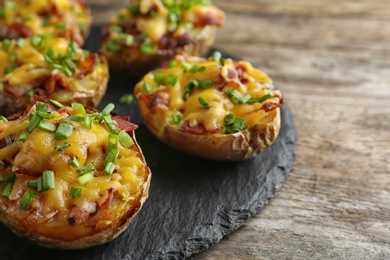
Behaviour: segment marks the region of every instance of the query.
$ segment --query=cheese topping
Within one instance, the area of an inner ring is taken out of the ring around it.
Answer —
[[[0,35],[0,38],[14,38],[15,33],[19,37],[31,37],[32,35],[45,34],[49,33],[58,36],[76,40],[81,46],[83,42],[80,33],[85,35],[91,20],[88,10],[83,1],[77,0],[40,0],[28,1],[6,0],[0,4],[0,27],[5,26],[11,31],[6,35]]]
[[[109,28],[108,35],[108,40],[104,42],[103,51],[108,51],[107,55],[118,52],[125,47],[139,47],[141,52],[146,55],[153,55],[159,50],[180,48],[188,44],[193,44],[196,35],[207,25],[221,27],[224,22],[224,13],[219,9],[212,5],[210,1],[203,0],[199,1],[186,0],[174,1],[165,1],[159,0],[145,1],[133,0],[129,6],[119,11],[118,15],[114,17]]]
[[[275,109],[281,106],[283,102],[280,91],[274,89],[271,79],[261,71],[253,67],[250,63],[243,61],[235,61],[231,59],[213,58],[206,59],[195,57],[188,57],[184,55],[177,55],[167,67],[158,69],[147,74],[135,87],[135,94],[139,102],[141,110],[145,112],[145,116],[154,123],[154,127],[159,131],[163,131],[164,126],[168,124],[174,125],[183,131],[195,134],[227,134],[237,132],[256,125],[266,116],[268,111]],[[181,118],[180,123],[173,119]],[[172,85],[174,78],[178,79]]]
[[[38,103],[27,115],[12,121],[0,121],[0,158],[2,162],[0,168],[0,191],[3,195],[0,199],[0,210],[5,210],[16,218],[24,219],[23,225],[39,232],[46,236],[68,241],[96,233],[104,229],[118,225],[126,218],[126,213],[137,205],[131,204],[142,194],[142,185],[148,176],[148,170],[140,150],[136,145],[124,146],[120,138],[114,147],[108,142],[110,138],[118,138],[119,124],[105,112],[89,114],[75,108],[66,107],[50,112],[37,108],[44,103]],[[54,178],[53,187],[45,190],[40,190],[40,186],[31,185],[35,182],[39,182],[44,171],[54,171]],[[36,195],[27,209],[21,209],[19,204],[26,190],[32,190]],[[72,131],[68,138],[58,138],[61,121],[71,125]],[[31,131],[30,127],[39,115],[47,116],[40,118],[39,126]],[[11,182],[12,190],[9,195],[5,194],[7,184]],[[41,125],[50,124],[54,126],[54,130],[50,131]],[[127,121],[123,121],[129,128],[137,128]],[[107,165],[113,163],[113,169],[107,172]],[[17,178],[11,181],[7,180],[13,173]],[[66,142],[68,146],[60,151],[59,147]],[[106,163],[107,158],[112,153],[116,154]],[[85,176],[92,176],[86,182],[82,181]],[[87,118],[92,119],[92,124],[87,123]],[[90,166],[92,170],[84,170]],[[114,124],[113,128],[108,126]]]

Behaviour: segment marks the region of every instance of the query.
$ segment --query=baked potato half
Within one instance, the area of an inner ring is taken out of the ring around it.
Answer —
[[[32,1],[28,0],[5,0],[0,2],[0,40],[7,39],[29,38],[34,35],[47,34],[51,34],[57,37],[63,37],[69,40],[73,40],[81,46],[83,45],[90,28],[92,18],[89,9],[84,2],[84,0],[36,0]]]
[[[109,74],[108,65],[104,56],[89,52],[81,49],[73,40],[69,41],[64,38],[56,38],[49,34],[43,35],[36,35],[30,38],[19,38],[15,40],[6,39],[0,42],[0,114],[7,116],[24,110],[29,103],[31,96],[35,94],[57,100],[64,104],[69,105],[73,102],[79,102],[90,107],[96,107],[99,103],[106,91]]]
[[[110,66],[126,71],[131,77],[139,79],[147,72],[158,67],[165,61],[171,58],[180,51],[184,51],[190,55],[198,56],[202,56],[206,54],[213,43],[216,35],[217,27],[223,26],[224,22],[224,12],[209,3],[211,1],[194,1],[190,0],[170,1],[155,0],[151,1],[141,0],[133,0],[127,8],[122,9],[112,21],[111,25],[104,31],[102,42],[101,52],[108,60]]]
[[[140,111],[149,130],[159,139],[168,145],[181,151],[202,157],[215,160],[244,160],[255,156],[271,145],[277,137],[280,129],[280,106],[284,103],[280,92],[274,88],[272,81],[268,76],[245,61],[236,61],[229,58],[223,59],[218,51],[209,59],[178,54],[163,67],[148,73],[135,85],[134,94],[138,102]]]
[[[56,101],[51,100],[52,104],[36,96],[36,103],[24,113],[8,118],[0,117],[0,221],[18,235],[33,243],[44,247],[68,249],[81,249],[105,243],[115,238],[124,231],[141,208],[148,196],[151,174],[134,134],[137,125],[131,124],[127,118],[111,114],[112,104],[107,105],[101,112],[85,108],[81,103],[72,103],[72,106],[64,106]]]

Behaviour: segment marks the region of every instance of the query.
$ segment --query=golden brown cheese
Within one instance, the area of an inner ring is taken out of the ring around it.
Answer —
[[[124,144],[119,140],[117,147],[119,151],[117,157],[113,162],[115,167],[112,173],[108,174],[104,172],[103,161],[109,149],[109,135],[114,133],[115,137],[121,129],[119,124],[113,119],[116,131],[108,129],[107,125],[110,121],[104,120],[100,123],[96,118],[91,128],[86,127],[85,118],[89,116],[95,118],[101,114],[83,113],[70,107],[60,108],[49,113],[54,117],[41,120],[57,127],[60,122],[69,122],[73,127],[73,132],[65,139],[57,140],[53,132],[37,127],[29,133],[26,128],[32,123],[32,114],[37,112],[35,105],[30,113],[15,120],[5,122],[0,120],[0,161],[0,195],[0,215],[8,214],[13,218],[19,219],[21,226],[40,235],[63,241],[71,241],[98,233],[103,230],[117,226],[124,222],[130,212],[138,210],[140,205],[134,203],[145,191],[142,186],[148,178],[149,172],[140,149],[135,145]],[[30,187],[28,181],[36,180],[47,170],[54,171],[55,188],[44,191],[38,191],[36,187]],[[95,168],[92,172],[93,178],[88,182],[80,184],[77,180],[82,176],[77,170],[90,163],[94,163]],[[30,189],[34,191],[36,195],[26,209],[21,208],[20,203],[23,193]],[[72,196],[71,188],[81,188],[81,197]],[[66,141],[69,147],[61,151],[54,149]],[[12,192],[8,195],[4,195],[5,190],[8,183],[12,183]],[[7,181],[7,177],[15,173],[17,178],[11,182]],[[73,158],[77,158],[79,166],[72,166],[70,162]],[[129,133],[135,129],[134,125],[127,123]],[[72,119],[68,116],[74,116],[85,119],[83,121]],[[26,135],[25,140],[20,136]]]
[[[146,111],[146,116],[153,122],[157,132],[162,131],[167,124],[178,128],[182,131],[197,134],[223,134],[227,133],[225,118],[230,112],[236,117],[242,119],[245,127],[249,128],[260,122],[266,115],[268,111],[279,107],[283,102],[280,91],[274,89],[271,79],[261,71],[252,67],[250,63],[242,61],[235,61],[229,58],[218,60],[212,58],[206,59],[195,57],[188,57],[184,55],[177,55],[167,67],[158,69],[147,74],[135,87],[135,93],[142,111]],[[235,94],[240,100],[234,100]],[[237,132],[246,128],[240,129],[233,129]],[[228,91],[235,91],[233,96]],[[180,119],[177,123],[173,118]],[[199,87],[193,84],[200,84]]]
[[[87,33],[91,22],[91,18],[89,10],[82,0],[36,0],[32,1],[10,0],[5,0],[0,6],[0,28],[8,28],[8,32],[4,35],[0,35],[0,39],[19,37],[30,37],[34,35],[48,34],[49,33],[57,36],[75,40],[81,46]]]

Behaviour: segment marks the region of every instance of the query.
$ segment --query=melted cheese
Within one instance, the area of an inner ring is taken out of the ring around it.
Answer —
[[[152,121],[159,125],[154,126],[162,132],[165,124],[173,124],[172,119],[173,115],[182,114],[182,120],[180,124],[176,124],[176,128],[187,122],[192,127],[200,124],[210,133],[218,133],[223,134],[225,130],[224,125],[224,118],[227,114],[232,113],[236,116],[243,119],[246,126],[251,127],[259,123],[268,113],[262,109],[265,102],[272,102],[279,103],[281,96],[280,92],[273,88],[272,81],[266,74],[259,70],[252,67],[250,63],[242,61],[237,62],[226,58],[223,66],[211,59],[202,59],[177,55],[175,58],[177,65],[169,68],[159,69],[144,76],[142,80],[136,85],[135,90],[136,97],[145,92],[143,85],[146,82],[151,85],[154,92],[163,97],[162,93],[168,93],[168,107],[160,107],[152,112],[145,112],[147,116],[153,118]],[[259,98],[270,93],[272,97],[261,103],[257,102],[249,104],[236,104],[223,90],[227,88],[231,88],[238,92],[241,96],[249,95],[253,98]],[[177,83],[173,86],[161,85],[156,82],[153,75],[156,72],[164,74],[165,76],[174,75],[178,78]],[[193,87],[187,100],[183,98],[187,86],[190,84],[191,80],[204,80],[212,82],[212,86],[209,88]],[[192,66],[196,65],[200,67],[205,67],[205,70],[193,73],[184,71],[183,66],[183,61]],[[146,99],[139,99],[143,111],[150,110],[150,104],[142,104]],[[204,107],[199,101],[200,96],[209,104]]]
[[[69,240],[81,237],[118,224],[132,205],[131,202],[138,197],[146,174],[148,170],[136,145],[126,148],[118,143],[119,153],[118,158],[114,161],[115,167],[114,173],[110,175],[104,174],[102,164],[108,145],[109,132],[105,124],[95,121],[91,129],[86,129],[83,122],[79,123],[66,119],[70,115],[79,115],[71,107],[60,111],[50,112],[54,117],[50,119],[44,119],[47,123],[57,124],[61,121],[68,121],[74,126],[72,135],[65,140],[56,140],[53,133],[38,128],[32,131],[24,142],[17,141],[21,132],[27,133],[25,129],[29,122],[26,117],[13,121],[0,122],[0,136],[5,137],[14,136],[16,141],[0,150],[0,161],[14,156],[12,168],[17,174],[17,178],[21,178],[30,174],[29,179],[36,179],[46,170],[52,170],[55,174],[55,188],[47,191],[38,192],[38,197],[35,201],[40,200],[44,201],[44,210],[55,215],[49,221],[40,224],[32,223],[34,229],[39,231],[50,237]],[[115,193],[110,209],[113,214],[111,219],[104,218],[91,228],[80,225],[71,226],[68,222],[73,207],[78,206],[85,210],[96,210],[106,202],[108,192],[111,188]],[[81,175],[68,163],[73,157],[77,158],[81,167],[92,161],[95,165],[94,178],[88,183],[81,185],[76,181]],[[82,188],[82,195],[78,198],[72,198],[70,194],[71,187],[77,187]],[[60,153],[53,148],[65,141],[71,145]],[[6,174],[4,167],[0,165],[0,174],[3,178]],[[21,191],[28,189],[26,181],[21,184]],[[0,199],[0,204],[6,198]],[[0,189],[5,187],[1,184]],[[57,227],[53,230],[53,225]]]

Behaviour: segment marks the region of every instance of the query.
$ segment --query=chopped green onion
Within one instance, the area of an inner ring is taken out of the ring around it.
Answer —
[[[26,97],[29,99],[31,99],[35,94],[36,93],[35,90],[31,89],[33,90],[29,90],[26,94]]]
[[[148,56],[154,55],[158,52],[157,51],[150,42],[146,42],[142,44],[141,43],[140,49],[141,53],[143,53],[145,55],[150,55]]]
[[[179,115],[172,115],[172,120],[174,124],[179,124],[182,120],[182,115],[178,114]]]
[[[78,187],[71,187],[70,192],[70,196],[73,198],[77,198],[81,197],[82,188]]]
[[[126,131],[122,130],[121,130],[118,135],[118,140],[122,145],[123,147],[128,148],[134,144],[134,142],[132,138]]]
[[[16,60],[16,55],[13,53],[9,55],[9,59],[11,62],[15,62]]]
[[[16,179],[16,174],[14,173],[10,173],[12,174],[8,174],[5,179],[5,180],[7,183],[12,182],[14,182]]]
[[[95,172],[95,166],[93,162],[89,163],[78,169],[77,172],[78,173],[81,175],[82,175],[93,172],[94,170]]]
[[[37,179],[38,183],[37,189],[39,192],[44,191],[43,186],[43,177],[42,176]]]
[[[192,66],[192,65],[184,61],[181,63],[181,67],[183,68],[184,72],[187,72],[191,70]]]
[[[25,141],[27,138],[27,134],[24,132],[22,132],[19,137],[19,141],[24,142],[25,142]]]
[[[110,52],[115,53],[119,52],[122,48],[116,40],[112,39],[108,41],[105,46],[105,49]]]
[[[73,130],[73,126],[71,123],[64,121],[62,121],[58,126],[58,127],[54,135],[54,138],[57,140],[63,140],[69,138],[72,134]]]
[[[61,152],[66,149],[70,147],[72,145],[67,142],[64,142],[54,147],[54,151],[55,150],[59,152]]]
[[[0,18],[5,18],[5,16],[6,12],[4,7],[0,7]]]
[[[45,121],[41,121],[38,126],[38,128],[45,130],[49,132],[50,132],[54,133],[56,130],[56,126],[50,123]]]
[[[126,34],[124,33],[120,33],[119,35],[119,39],[124,41],[124,44],[127,46],[131,46],[134,42],[134,37],[131,35]]]
[[[165,83],[165,76],[166,78],[165,74],[157,72],[155,72],[153,73],[154,77],[154,81],[159,84],[162,85],[166,84]]]
[[[30,133],[38,127],[40,123],[43,119],[43,118],[39,116],[39,115],[34,112],[32,112],[29,116],[29,123],[27,127],[26,126],[26,130]]]
[[[8,122],[8,119],[5,117],[1,115],[0,117],[0,121],[7,122]]]
[[[121,27],[117,25],[113,25],[112,27],[111,25],[111,31],[120,33],[121,32],[123,31]]]
[[[272,97],[272,95],[271,94],[267,94],[259,98],[251,98],[246,102],[250,104],[258,102],[259,103],[261,103],[268,99]]]
[[[118,142],[118,135],[116,134],[111,133],[108,137],[108,145],[106,153],[105,152],[103,163],[102,162],[103,167],[106,167],[109,162],[114,162],[118,156],[119,155]]]
[[[38,194],[34,191],[29,189],[23,195],[21,200],[20,201],[20,207],[25,210],[27,210],[30,205],[32,201],[37,195]]]
[[[189,71],[189,72],[194,73],[198,72],[202,72],[206,70],[206,67],[205,66],[201,66],[197,64],[194,64]]]
[[[167,76],[165,80],[166,84],[173,87],[176,85],[178,79],[177,75],[171,74]]]
[[[25,42],[25,39],[23,38],[18,38],[16,41],[16,46],[19,47],[23,46]]]
[[[85,117],[83,116],[68,116],[68,119],[75,122],[83,122],[85,119]]]
[[[178,61],[176,60],[171,60],[168,65],[169,68],[172,68],[177,66],[178,65]]]
[[[217,51],[215,51],[212,55],[214,61],[215,61],[219,62],[222,57],[222,56],[221,52]]]
[[[122,104],[127,105],[131,104],[134,99],[133,95],[131,94],[124,94],[126,95],[122,95],[119,100],[119,103]]]
[[[146,82],[143,83],[143,88],[146,93],[149,94],[152,92],[152,87],[150,83]]]
[[[115,106],[113,103],[109,103],[109,105],[108,103],[102,111],[103,114],[109,114],[114,110]]]
[[[66,25],[63,23],[60,23],[56,24],[55,28],[61,30],[65,30],[66,29]]]
[[[16,64],[12,64],[7,66],[4,68],[4,73],[6,74],[10,73],[16,69],[17,67],[17,65]]]
[[[85,115],[86,113],[84,106],[81,103],[73,102],[71,105],[75,112],[80,114]]]
[[[234,133],[239,132],[248,128],[245,124],[243,119],[237,117],[232,113],[228,113],[224,118],[225,135],[226,134],[230,134]]]
[[[34,180],[29,180],[27,183],[29,187],[33,187],[37,188],[38,186],[38,179]]]
[[[110,175],[114,172],[115,168],[115,164],[111,162],[109,162],[104,169],[104,173],[108,175]]]
[[[9,196],[12,190],[13,184],[13,182],[8,182],[10,183],[7,183],[2,193],[2,196],[6,197],[10,197]]]
[[[78,178],[77,177],[77,182],[81,185],[83,185],[88,182],[92,181],[94,176],[90,173],[87,173],[83,175]]]
[[[8,39],[4,39],[2,43],[2,47],[4,50],[8,50],[12,43],[12,41]]]
[[[201,96],[199,96],[198,99],[199,102],[202,106],[207,107],[209,105],[207,101]]]
[[[4,90],[4,84],[0,82],[0,92],[3,92]]]
[[[69,163],[72,167],[76,169],[79,168],[80,164],[77,158],[78,157],[73,156],[71,160],[70,159]]]
[[[54,189],[55,188],[54,173],[53,171],[47,170],[45,171],[44,171],[42,176],[43,180],[43,188],[45,191],[50,189]]]
[[[116,127],[116,125],[112,119],[110,115],[106,114],[103,117],[103,119],[105,122],[107,126],[107,127],[111,133],[116,134],[118,133],[118,131]]]
[[[199,85],[195,85],[199,88],[208,88],[212,87],[213,83],[213,81],[209,80],[205,80],[199,79],[197,80],[198,84]]]
[[[236,104],[239,104],[241,99],[242,99],[242,95],[238,90],[231,88],[226,88],[225,87],[224,92],[227,96],[231,98],[232,102]]]
[[[40,48],[42,44],[42,40],[43,40],[41,36],[40,35],[36,35],[32,37],[31,40],[31,45],[36,48]]]
[[[64,105],[57,101],[52,99],[50,99],[50,101],[51,103],[59,108],[63,108],[64,106]]]
[[[97,113],[93,113],[95,114],[89,114],[85,116],[84,121],[84,127],[88,129],[92,129],[93,124],[95,119],[97,115]]]
[[[138,4],[130,4],[129,8],[128,6],[128,11],[131,15],[135,15],[139,13],[139,11],[140,5]]]

